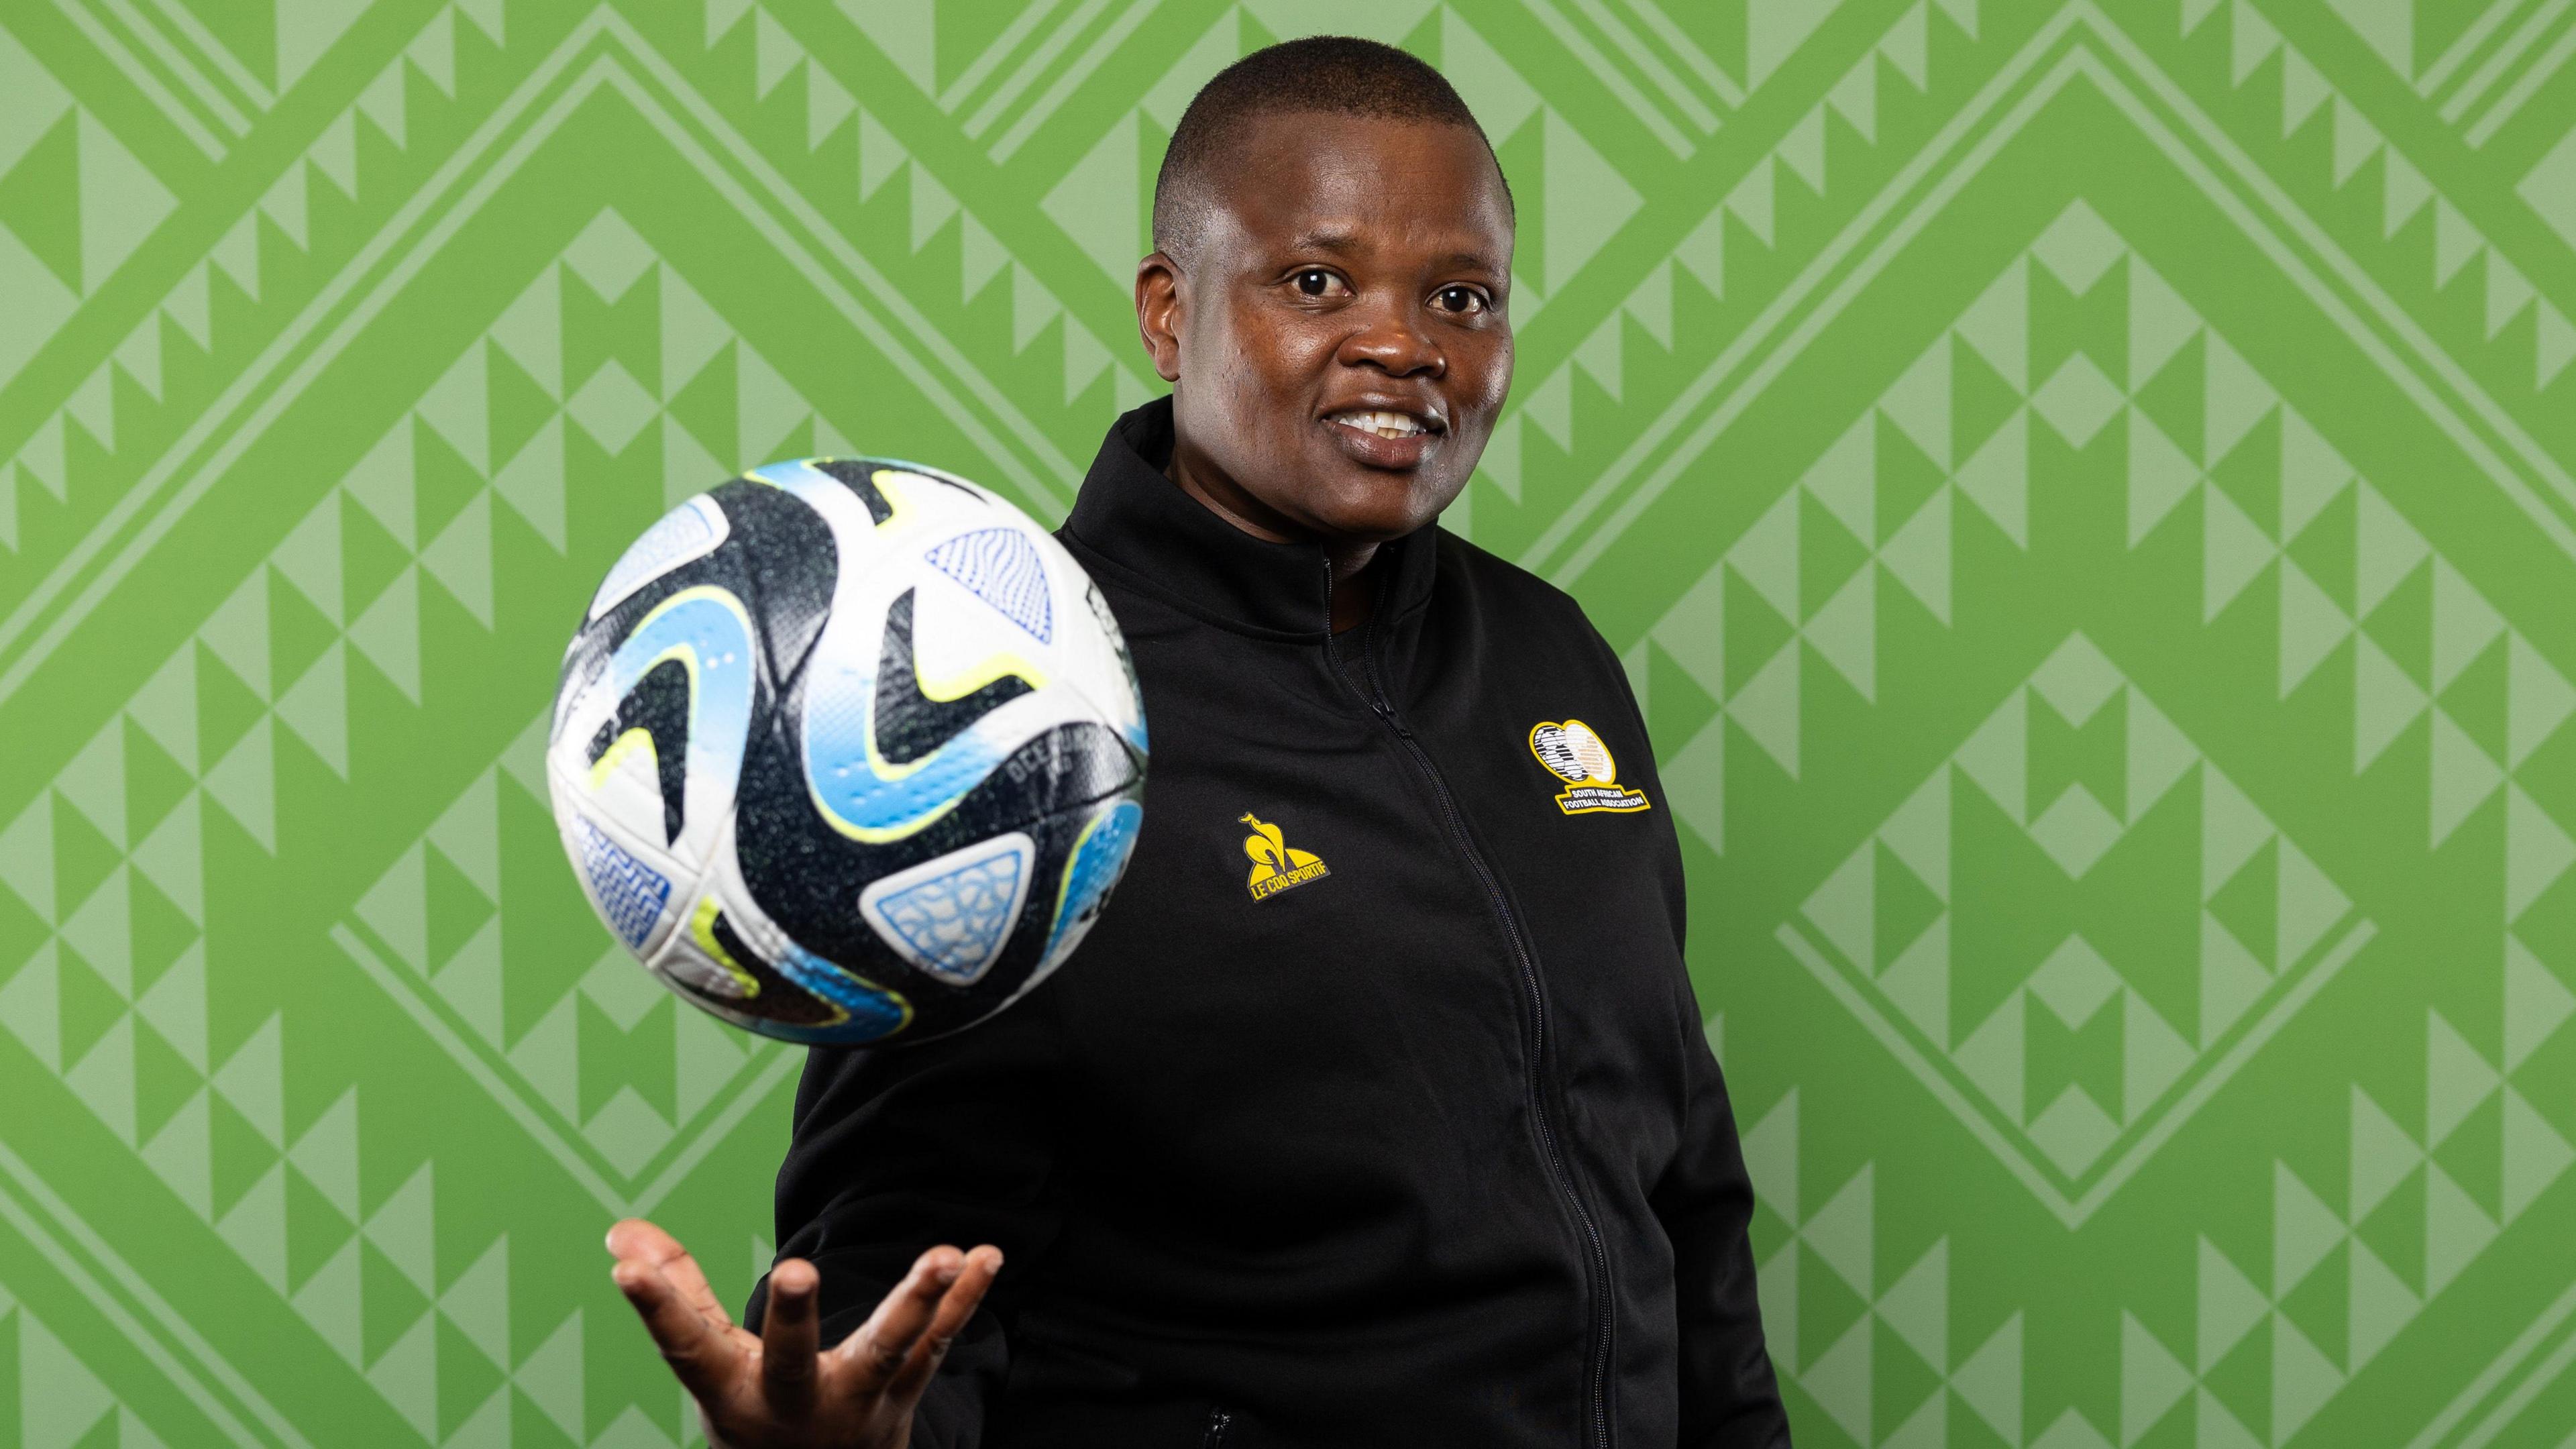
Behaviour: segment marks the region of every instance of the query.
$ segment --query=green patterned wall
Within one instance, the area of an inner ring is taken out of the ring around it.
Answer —
[[[672,1445],[695,1426],[610,1284],[598,1236],[615,1215],[652,1212],[694,1244],[729,1298],[760,1268],[797,1057],[678,1008],[594,924],[551,836],[536,733],[565,633],[612,555],[669,501],[759,459],[860,448],[943,461],[1058,517],[1109,416],[1150,393],[1127,298],[1157,153],[1198,80],[1268,39],[1326,28],[1394,38],[1442,64],[1490,127],[1522,200],[1514,401],[1452,526],[1580,594],[1645,696],[1695,886],[1694,963],[1758,1180],[1764,1310],[1803,1446],[2553,1446],[2576,1419],[2576,259],[2576,11],[2567,0],[1244,0],[627,0],[7,0],[0,8],[0,1121],[0,1446]]]

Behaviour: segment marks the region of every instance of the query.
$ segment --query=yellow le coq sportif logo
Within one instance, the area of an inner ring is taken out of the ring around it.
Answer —
[[[1313,853],[1285,847],[1280,828],[1246,813],[1239,818],[1255,832],[1243,840],[1243,850],[1252,863],[1247,884],[1252,898],[1257,902],[1296,886],[1321,878],[1331,873],[1325,863]]]
[[[1559,722],[1542,721],[1531,730],[1528,744],[1537,762],[1568,783],[1555,798],[1561,812],[1570,815],[1600,811],[1625,813],[1649,809],[1652,805],[1642,792],[1617,785],[1615,760],[1597,732],[1577,718]]]

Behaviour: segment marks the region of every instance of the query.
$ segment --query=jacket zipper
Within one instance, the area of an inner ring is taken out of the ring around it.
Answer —
[[[1328,632],[1325,649],[1334,672],[1394,734],[1439,801],[1452,842],[1470,866],[1513,951],[1530,1007],[1533,1044],[1526,1088],[1551,1178],[1585,1235],[1593,1273],[1589,1294],[1594,1342],[1585,1375],[1594,1449],[1610,1449],[1612,1439],[1606,1408],[1606,1382],[1614,1323],[1608,1290],[1610,1267],[1604,1237],[1574,1184],[1571,1169],[1561,1150],[1540,1075],[1548,1049],[1546,1001],[1532,948],[1510,908],[1496,876],[1472,840],[1444,776],[1386,697],[1378,670],[1374,642],[1378,615],[1374,610],[1362,629],[1361,651],[1370,686],[1364,694],[1348,679]],[[1329,559],[1326,564],[1326,615],[1329,622],[1332,575]]]

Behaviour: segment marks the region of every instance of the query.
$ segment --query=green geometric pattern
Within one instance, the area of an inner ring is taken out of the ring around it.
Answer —
[[[648,1210],[696,1247],[728,1300],[761,1268],[797,1058],[678,1007],[600,931],[562,863],[535,760],[561,639],[615,553],[672,500],[752,461],[848,449],[941,460],[1059,518],[1108,417],[1151,394],[1127,297],[1161,150],[1196,84],[1244,50],[1317,29],[1379,35],[1440,63],[1489,127],[1520,201],[1514,396],[1451,526],[1575,592],[1623,655],[1649,715],[1694,886],[1693,964],[1755,1172],[1764,1312],[1802,1446],[2563,1446],[2576,1424],[2576,269],[2576,8],[2558,0],[1535,0],[526,3],[522,0],[52,0],[0,14],[0,1090],[0,1434],[30,1445],[680,1445],[696,1426],[601,1272],[604,1223]]]

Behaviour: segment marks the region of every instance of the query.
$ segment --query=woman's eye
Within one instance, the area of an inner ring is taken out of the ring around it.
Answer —
[[[1473,313],[1482,310],[1484,303],[1483,297],[1473,289],[1463,286],[1451,286],[1439,290],[1435,295],[1435,300],[1442,310],[1463,314]]]

